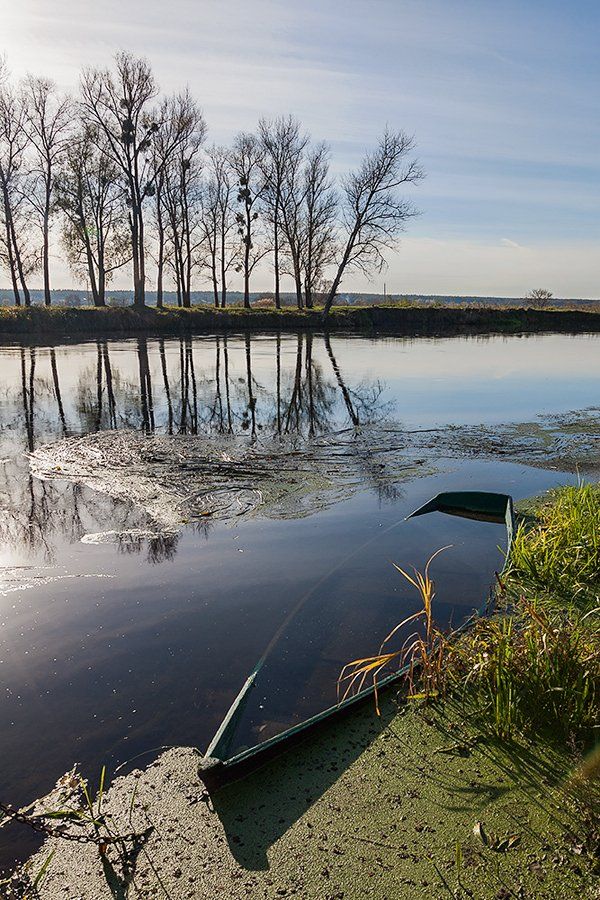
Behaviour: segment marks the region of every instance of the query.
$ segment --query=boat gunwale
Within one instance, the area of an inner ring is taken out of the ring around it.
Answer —
[[[245,749],[231,757],[224,759],[213,755],[247,692],[254,682],[257,672],[253,671],[234,700],[199,764],[199,775],[208,788],[221,786],[231,781],[238,780],[276,755],[283,752],[298,740],[305,737],[318,725],[343,714],[373,696],[375,688],[372,684],[351,696],[294,725],[261,743]],[[507,542],[504,564],[498,575],[502,574],[507,567],[515,529],[515,519],[513,499],[511,495],[497,492],[475,491],[440,492],[407,516],[405,520],[436,511],[459,516],[470,511],[477,520],[506,524]],[[410,669],[410,663],[385,677],[377,682],[377,691],[385,691],[404,677]],[[501,501],[497,504],[498,514],[493,518],[482,518],[476,514],[489,515],[489,508],[477,509],[475,498]],[[477,609],[457,628],[452,633],[456,635],[467,629],[475,616],[482,614],[489,604],[489,599]],[[452,503],[449,498],[456,499],[461,496],[465,498],[464,506]]]

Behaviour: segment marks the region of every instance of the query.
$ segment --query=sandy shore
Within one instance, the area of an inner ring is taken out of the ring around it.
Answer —
[[[274,898],[290,896],[315,900],[334,900],[369,897],[381,900],[439,900],[444,897],[586,899],[597,896],[569,836],[574,825],[556,792],[567,763],[544,748],[526,747],[508,752],[483,740],[463,722],[461,710],[450,708],[399,715],[389,700],[379,721],[370,707],[359,711],[347,721],[324,728],[322,732],[245,779],[208,797],[198,776],[198,752],[190,747],[167,751],[152,764],[115,780],[105,798],[104,811],[114,816],[113,827],[125,832],[151,830],[145,843],[129,844],[126,858],[112,846],[102,858],[95,846],[50,837],[29,865],[32,879],[55,850],[38,890],[40,900],[104,900],[110,898]],[[515,846],[507,852],[493,852],[472,831],[479,821],[490,835],[516,835]]]

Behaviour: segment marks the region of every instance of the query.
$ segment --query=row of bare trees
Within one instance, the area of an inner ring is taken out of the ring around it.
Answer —
[[[387,130],[355,171],[337,180],[330,173],[330,148],[324,143],[313,143],[292,115],[260,120],[255,133],[238,133],[230,147],[206,146],[207,127],[199,106],[188,90],[162,98],[148,61],[118,52],[111,69],[84,69],[77,98],[62,96],[50,80],[31,76],[14,86],[5,65],[0,63],[0,264],[10,278],[15,304],[31,304],[30,278],[42,271],[45,303],[51,304],[51,262],[54,230],[60,233],[63,249],[74,272],[88,282],[95,306],[105,306],[110,279],[124,266],[132,273],[134,306],[145,306],[147,284],[155,285],[157,306],[162,307],[167,284],[175,287],[179,305],[189,308],[195,280],[210,283],[216,307],[226,307],[231,280],[237,275],[243,283],[244,306],[250,307],[251,277],[262,260],[270,264],[274,275],[273,296],[276,307],[282,306],[282,278],[292,279],[298,308],[322,303],[328,313],[345,275],[354,270],[368,275],[381,270],[415,208],[400,192],[405,185],[416,183],[423,175],[412,155],[414,141],[403,132]]]

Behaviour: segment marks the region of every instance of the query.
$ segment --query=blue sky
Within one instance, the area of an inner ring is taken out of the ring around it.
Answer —
[[[81,64],[106,64],[116,49],[123,48],[149,56],[163,89],[170,91],[188,82],[204,108],[212,141],[227,142],[237,130],[254,128],[258,116],[294,112],[316,138],[330,141],[338,174],[355,165],[386,124],[414,133],[427,179],[412,192],[423,215],[412,224],[386,275],[388,290],[429,293],[470,293],[520,296],[532,287],[544,285],[560,295],[600,297],[600,58],[597,48],[600,31],[600,4],[589,2],[454,0],[301,0],[171,0],[167,2],[59,0],[0,0],[0,47],[17,77],[29,70],[50,75],[65,89],[74,89]],[[370,289],[363,276],[347,280],[347,289]],[[267,288],[271,276],[264,270],[256,285]]]

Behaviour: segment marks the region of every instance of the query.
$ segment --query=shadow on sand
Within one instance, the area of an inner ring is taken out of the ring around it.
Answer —
[[[376,716],[372,705],[368,704],[354,711],[352,715],[323,726],[319,732],[310,736],[297,747],[273,760],[241,780],[222,787],[211,795],[214,809],[222,824],[231,852],[239,864],[249,870],[268,870],[267,851],[342,775],[389,725],[399,710],[391,694],[382,705],[380,719]]]

